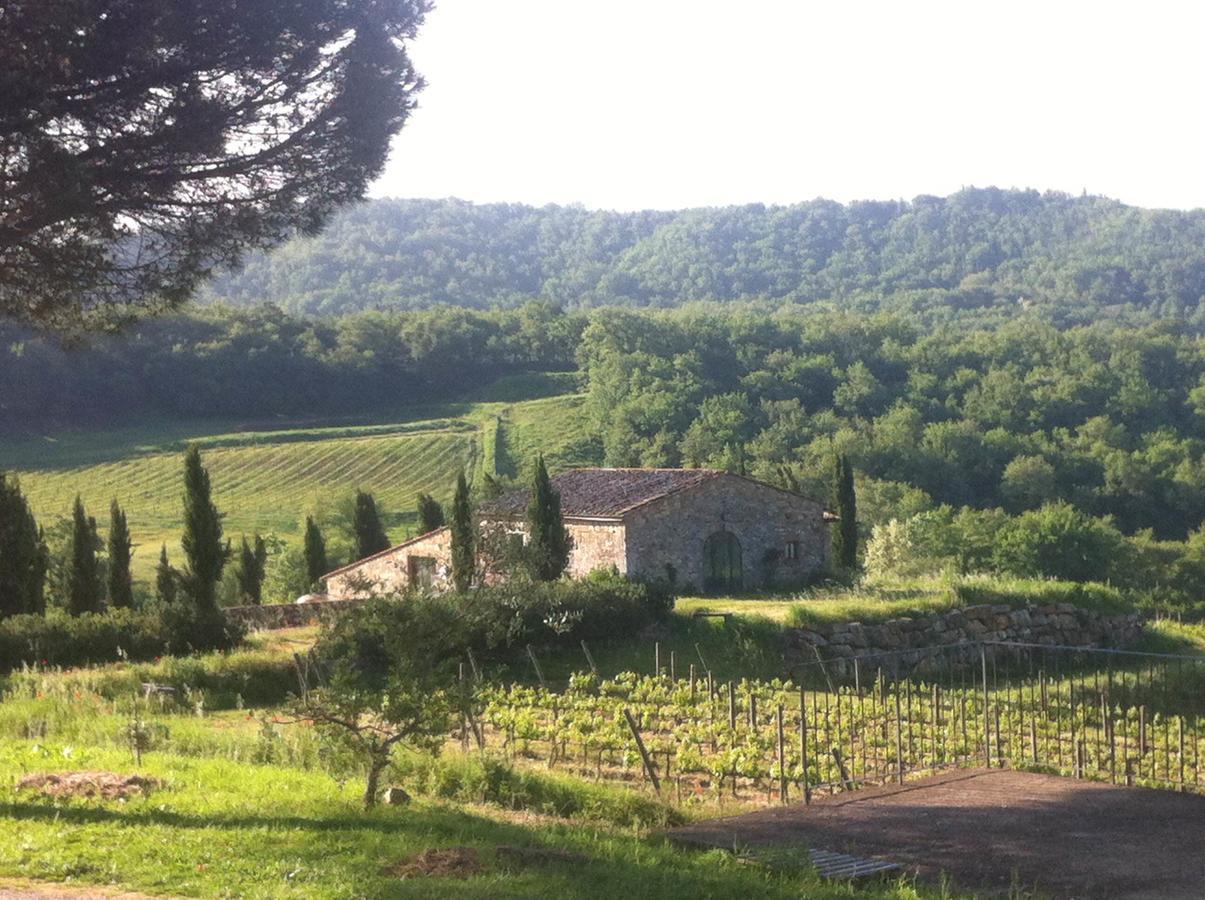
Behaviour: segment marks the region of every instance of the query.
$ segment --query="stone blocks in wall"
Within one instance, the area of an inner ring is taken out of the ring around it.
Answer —
[[[908,665],[923,661],[925,650],[988,641],[1086,648],[1123,648],[1140,637],[1144,621],[1137,613],[1108,615],[1064,603],[1015,609],[1006,605],[978,605],[925,616],[899,618],[871,626],[853,622],[834,625],[825,624],[787,630],[784,658],[788,672],[794,666],[815,664],[817,656],[826,661],[840,661],[860,656],[870,666],[893,659]],[[966,659],[978,658],[978,649]]]
[[[223,608],[223,612],[228,621],[242,625],[250,629],[271,630],[317,624],[327,624],[355,605],[359,601],[335,600],[320,600],[307,603],[235,606]]]

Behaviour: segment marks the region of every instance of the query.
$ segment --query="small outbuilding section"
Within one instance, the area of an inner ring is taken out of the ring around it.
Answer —
[[[743,476],[707,469],[582,468],[565,471],[552,478],[552,486],[560,494],[562,515],[573,542],[567,574],[579,578],[599,568],[612,568],[633,579],[672,581],[679,589],[719,593],[803,583],[829,567],[828,523],[834,518],[816,500]],[[444,527],[330,573],[325,579],[331,599],[351,599],[419,587],[444,588],[450,581],[450,531]],[[518,491],[482,505],[478,512],[482,529],[504,530],[518,540],[525,539],[529,491]]]

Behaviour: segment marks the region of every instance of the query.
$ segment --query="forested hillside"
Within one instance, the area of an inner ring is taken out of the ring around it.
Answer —
[[[553,206],[478,205],[452,200],[379,200],[345,212],[319,237],[297,240],[269,256],[253,255],[241,274],[224,276],[207,288],[207,298],[242,304],[274,303],[294,312],[332,314],[365,309],[419,309],[442,303],[477,308],[516,306],[536,297],[571,308],[597,305],[676,306],[690,301],[754,299],[829,304],[842,309],[913,311],[932,319],[1004,320],[1028,309],[1063,326],[1111,317],[1174,316],[1205,323],[1205,212],[1142,210],[1100,197],[970,188],[947,198],[842,204],[820,200],[785,207],[747,206],[665,212],[622,213]]]

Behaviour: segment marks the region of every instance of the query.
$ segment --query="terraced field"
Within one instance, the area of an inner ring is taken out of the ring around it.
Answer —
[[[205,423],[175,423],[103,433],[50,436],[37,440],[0,443],[0,469],[15,470],[40,522],[47,526],[68,513],[77,492],[104,528],[109,501],[115,496],[126,509],[138,551],[135,556],[136,576],[148,576],[161,541],[175,546],[180,528],[181,492],[181,451],[190,441],[201,445],[228,536],[256,532],[294,536],[307,509],[337,502],[359,487],[375,494],[392,537],[399,540],[413,532],[415,496],[420,490],[449,501],[457,473],[463,469],[474,481],[484,471],[513,475],[519,460],[499,465],[495,449],[504,444],[515,455],[542,449],[554,468],[591,462],[579,395],[567,395],[513,403],[463,403],[425,410],[409,421],[327,425],[308,423],[302,428],[243,428],[237,431],[206,430]]]

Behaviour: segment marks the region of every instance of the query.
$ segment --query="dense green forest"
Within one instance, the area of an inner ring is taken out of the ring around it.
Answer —
[[[599,461],[617,465],[698,465],[722,467],[823,493],[833,452],[846,452],[860,473],[867,517],[943,504],[1019,511],[1060,499],[1091,515],[1112,515],[1126,532],[1150,528],[1160,537],[1179,538],[1201,525],[1205,501],[1205,349],[1188,324],[1170,319],[1134,329],[1107,322],[1063,330],[1025,320],[993,329],[923,328],[898,314],[855,315],[791,306],[772,314],[745,304],[697,304],[674,310],[605,309],[568,313],[533,302],[517,310],[481,312],[446,307],[415,313],[364,313],[332,319],[297,318],[268,307],[245,311],[214,309],[141,324],[124,335],[101,338],[84,347],[64,347],[44,337],[14,333],[0,336],[6,357],[0,372],[1,419],[10,433],[162,417],[326,417],[388,410],[461,396],[508,372],[578,370],[587,395],[588,428],[598,436]]]
[[[571,308],[611,305],[669,307],[693,301],[763,300],[822,304],[857,311],[893,310],[935,320],[1005,321],[1026,310],[1061,325],[1081,324],[1107,317],[1126,321],[1171,316],[1205,323],[1205,213],[1138,209],[1101,197],[970,188],[947,198],[923,196],[910,201],[842,203],[820,200],[783,207],[757,205],[672,212],[607,212],[574,207],[472,204],[453,200],[377,200],[343,213],[321,236],[297,240],[268,256],[252,255],[241,273],[221,277],[205,291],[208,298],[247,306],[269,301],[295,313],[336,314],[365,309],[420,309],[443,303],[474,308],[515,307],[534,297]]]
[[[864,537],[881,525],[869,562],[1049,575],[1127,579],[1138,571],[1133,549],[1142,550],[1144,584],[1191,563],[1180,590],[1187,597],[1205,582],[1205,310],[1205,214],[1145,211],[1093,197],[978,190],[906,203],[830,204],[628,214],[431,201],[382,201],[350,211],[323,236],[296,243],[212,287],[225,300],[73,343],[0,324],[0,435],[30,435],[70,428],[208,417],[310,421],[390,415],[399,409],[467,397],[503,376],[534,372],[578,373],[588,455],[611,465],[716,466],[827,497],[834,455],[853,463]],[[1066,538],[1073,570],[1027,557]],[[909,548],[922,547],[931,558],[908,563]],[[1022,537],[1057,535],[1027,548]]]
[[[0,323],[0,434],[24,434],[55,428],[121,424],[156,417],[224,417],[317,419],[367,413],[450,399],[516,371],[572,371],[584,316],[567,316],[545,304],[530,303],[519,309],[489,312],[447,308],[411,313],[368,313],[317,319],[289,315],[267,305],[246,310],[210,308],[138,322],[117,335],[94,335],[71,343]]]

